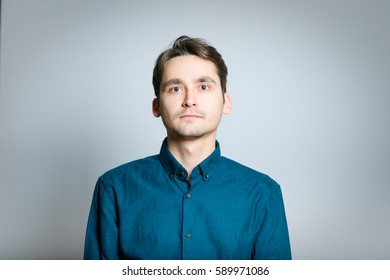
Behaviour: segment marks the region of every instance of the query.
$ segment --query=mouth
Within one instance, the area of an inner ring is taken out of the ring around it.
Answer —
[[[181,118],[201,118],[201,116],[196,114],[184,114],[179,117]]]

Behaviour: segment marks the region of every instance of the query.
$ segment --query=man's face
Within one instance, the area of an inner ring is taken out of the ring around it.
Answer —
[[[230,96],[226,92],[223,96],[217,69],[211,61],[206,60],[194,55],[187,55],[173,58],[168,61],[165,66],[161,83],[159,102],[156,98],[153,102],[153,112],[156,117],[161,116],[169,137],[182,138],[196,138],[204,136],[212,136],[216,137],[216,131],[223,113],[228,114],[231,108]]]

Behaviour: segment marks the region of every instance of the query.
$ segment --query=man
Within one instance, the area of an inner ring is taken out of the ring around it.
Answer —
[[[203,40],[182,36],[176,40],[171,48],[163,52],[157,59],[153,73],[153,84],[156,97],[153,101],[153,113],[155,117],[161,117],[167,133],[159,154],[122,165],[106,173],[98,179],[93,198],[87,229],[84,258],[89,259],[291,259],[288,231],[281,190],[278,184],[267,176],[226,158],[221,156],[220,146],[216,139],[217,129],[223,114],[228,114],[231,109],[231,98],[226,91],[227,68],[221,56],[216,49]]]

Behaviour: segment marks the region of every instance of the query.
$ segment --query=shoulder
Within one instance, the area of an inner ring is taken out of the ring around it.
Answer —
[[[152,176],[149,174],[154,174],[158,168],[159,160],[157,155],[135,160],[118,166],[109,170],[100,176],[98,179],[95,187],[94,196],[99,197],[99,199],[111,201],[117,200],[115,201],[123,200],[126,196],[126,192],[131,188],[135,188],[140,185],[140,181],[147,176]]]
[[[221,157],[222,163],[222,168],[227,169],[223,171],[227,173],[232,175],[230,176],[238,176],[243,179],[242,181],[250,185],[255,185],[260,187],[264,189],[265,188],[271,191],[280,191],[280,185],[272,178],[268,175],[249,167],[231,159],[225,157]]]
[[[99,177],[100,181],[108,182],[113,181],[120,179],[124,177],[133,176],[139,176],[146,172],[152,172],[160,162],[159,163],[158,155],[150,156],[132,161],[122,164],[118,166],[107,171]]]

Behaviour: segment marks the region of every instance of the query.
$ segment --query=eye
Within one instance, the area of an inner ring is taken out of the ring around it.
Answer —
[[[181,88],[177,86],[176,86],[169,88],[169,90],[168,91],[173,93],[177,93],[181,91]]]
[[[202,91],[206,91],[210,89],[210,86],[206,84],[202,84],[200,87],[200,88]]]

